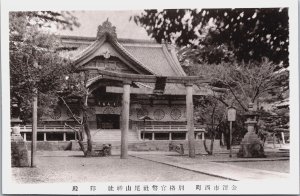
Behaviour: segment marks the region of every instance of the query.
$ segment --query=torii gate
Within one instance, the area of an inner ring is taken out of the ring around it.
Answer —
[[[80,69],[79,71],[84,71],[97,70],[100,75],[93,78],[88,81],[87,86],[89,86],[100,79],[109,79],[121,81],[123,82],[123,92],[122,101],[121,120],[121,159],[125,159],[128,158],[128,142],[129,120],[130,92],[130,86],[132,82],[136,82],[155,83],[155,87],[161,88],[157,90],[164,90],[166,83],[171,83],[184,84],[186,88],[186,113],[187,123],[188,137],[189,157],[194,158],[195,156],[195,142],[194,129],[193,94],[193,86],[196,82],[199,83],[207,83],[210,81],[204,80],[198,76],[163,76],[149,75],[131,74],[121,73],[104,70],[98,67],[87,66]]]

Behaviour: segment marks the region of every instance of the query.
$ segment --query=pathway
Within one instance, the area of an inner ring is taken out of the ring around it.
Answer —
[[[255,169],[248,168],[231,165],[222,163],[212,162],[212,160],[204,160],[200,158],[191,159],[191,158],[184,156],[164,156],[152,154],[132,154],[131,156],[146,160],[152,161],[158,163],[162,163],[171,166],[188,170],[221,178],[226,179],[238,181],[243,180],[255,180],[282,179],[286,179],[289,175],[285,173]]]

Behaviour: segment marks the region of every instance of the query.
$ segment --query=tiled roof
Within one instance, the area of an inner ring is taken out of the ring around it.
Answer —
[[[186,75],[178,61],[175,52],[175,48],[169,46],[165,44],[157,44],[156,42],[147,40],[118,39],[115,44],[125,53],[135,59],[136,61],[150,70],[156,75],[163,76],[186,76]],[[95,44],[96,38],[88,37],[65,36],[61,36],[62,44],[64,49],[71,48],[74,50],[63,50],[61,54],[68,58],[74,59],[82,54],[86,53],[87,50]],[[166,86],[164,94],[174,95],[177,94],[184,94],[185,90],[184,85],[180,84],[166,84]],[[206,89],[201,89],[194,85],[194,95],[203,95],[207,94]],[[154,87],[154,84],[145,84],[151,86],[149,87]]]
[[[176,76],[178,75],[175,71],[171,64],[168,61],[166,56],[163,51],[162,47],[154,47],[134,46],[128,46],[124,45],[125,48],[134,56],[141,62],[151,69],[152,70],[158,75],[169,76]]]
[[[179,64],[174,61],[178,60],[172,57],[171,51],[167,49],[167,47],[161,44],[158,44],[153,41],[143,40],[118,39],[118,43],[124,47],[128,53],[134,57],[144,65],[151,70],[157,75],[170,76],[184,76],[185,74]],[[76,50],[63,51],[62,54],[66,57],[73,58],[79,55],[96,40],[96,38],[86,37],[65,36],[61,36],[62,41],[62,45],[67,48],[68,47]]]

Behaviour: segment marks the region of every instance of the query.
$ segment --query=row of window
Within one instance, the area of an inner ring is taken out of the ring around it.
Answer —
[[[143,140],[186,140],[187,136],[187,133],[185,132],[175,132],[171,133],[167,132],[142,132],[140,138]],[[200,133],[195,133],[195,139],[204,139],[204,135],[202,136],[203,133],[199,134]]]
[[[43,133],[45,132],[38,132],[37,135],[37,141],[65,141],[75,140],[75,133],[65,133],[65,140],[64,139],[64,133],[53,132],[49,133],[51,132]],[[32,134],[30,133],[21,133],[21,134],[25,141],[31,141],[32,139]],[[46,134],[46,137],[45,135]]]
[[[163,132],[147,132],[143,133],[143,131],[140,136],[141,140],[185,140],[187,136],[185,132],[177,132],[173,133]],[[46,132],[38,132],[37,135],[37,141],[66,141],[75,140],[75,133],[66,133],[50,132],[44,133]],[[31,141],[32,137],[32,133],[21,133],[21,134],[25,141]],[[202,135],[196,134],[195,135],[195,139],[202,139]]]

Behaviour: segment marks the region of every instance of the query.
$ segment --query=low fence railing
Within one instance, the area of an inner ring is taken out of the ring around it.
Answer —
[[[138,128],[142,131],[187,131],[187,125],[146,125],[144,127],[142,126]],[[205,132],[205,127],[207,126],[201,125],[197,125],[195,126],[194,127],[194,131]]]
[[[37,131],[40,132],[75,132],[72,129],[67,126],[63,125],[44,125],[40,126],[37,126]],[[23,132],[31,132],[32,130],[32,125],[23,125],[25,126],[20,126],[20,131]],[[79,129],[80,126],[79,126],[75,125],[77,126],[73,126],[77,129]]]

